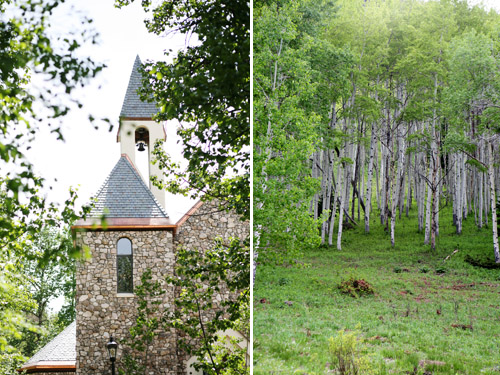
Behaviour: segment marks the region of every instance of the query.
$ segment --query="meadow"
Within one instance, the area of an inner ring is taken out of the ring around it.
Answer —
[[[446,208],[441,212],[440,229],[436,252],[423,244],[424,234],[417,231],[415,210],[397,222],[395,247],[391,248],[390,237],[374,216],[369,234],[365,234],[362,225],[344,232],[342,251],[323,246],[303,251],[303,256],[292,264],[280,265],[259,264],[254,287],[254,374],[337,374],[335,357],[329,352],[329,339],[343,333],[358,332],[360,354],[369,359],[369,369],[364,373],[429,375],[440,374],[500,374],[500,269],[487,269],[474,266],[464,261],[467,255],[493,259],[491,227],[476,228],[473,216],[464,221],[463,234],[457,236],[451,218],[451,209]],[[355,297],[342,293],[338,285],[351,277],[365,280],[374,288],[374,294]]]

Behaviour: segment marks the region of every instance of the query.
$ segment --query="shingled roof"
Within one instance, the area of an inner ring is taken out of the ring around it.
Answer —
[[[121,118],[150,118],[159,111],[155,103],[146,102],[142,102],[137,91],[142,85],[142,77],[140,70],[142,63],[138,55],[137,54],[134,64],[125,96],[120,115]]]
[[[61,371],[64,370],[68,371],[75,368],[76,356],[76,322],[73,322],[51,341],[41,349],[22,366],[21,370],[26,370],[28,373],[33,372],[57,370]]]
[[[101,217],[104,215],[108,218],[149,218],[168,219],[168,215],[158,202],[137,171],[131,163],[126,155],[122,155],[99,191],[96,196],[96,202],[89,216],[96,218]]]

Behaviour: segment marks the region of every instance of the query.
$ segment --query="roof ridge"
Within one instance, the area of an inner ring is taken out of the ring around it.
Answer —
[[[149,195],[151,197],[158,208],[164,215],[167,219],[169,217],[168,213],[165,210],[159,203],[152,192],[149,188],[145,183],[143,179],[138,172],[135,167],[130,161],[128,157],[122,155],[120,159],[124,159],[126,163],[139,180],[143,187]]]
[[[183,225],[200,207],[205,203],[201,200],[198,200],[181,218],[177,221],[175,225],[176,225],[179,227]]]

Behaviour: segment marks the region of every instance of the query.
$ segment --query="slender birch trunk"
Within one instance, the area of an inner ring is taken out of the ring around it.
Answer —
[[[432,195],[431,180],[432,182],[433,156],[431,152],[431,156],[429,159],[429,163],[427,171],[427,195],[426,199],[425,222],[425,231],[424,244],[429,244],[430,242],[431,211]]]
[[[481,228],[483,227],[483,209],[484,211],[483,202],[483,187],[484,173],[480,171],[478,173],[478,177],[476,182],[478,191],[477,190],[478,202],[478,227]],[[479,148],[479,156],[481,161],[485,159],[482,157],[484,153],[482,150],[484,148],[484,144],[485,143],[481,142],[481,146],[483,146]]]
[[[266,152],[266,162],[265,162],[262,170],[262,174],[265,178],[264,179],[264,185],[266,184],[270,177],[267,174],[265,166],[270,160],[272,156],[271,142],[273,137],[271,118],[271,114],[269,112],[268,117],[266,135],[267,144],[265,152]],[[255,238],[253,261],[253,280],[255,280],[257,261],[260,243],[260,234],[263,229],[259,226],[254,230]],[[278,62],[282,52],[283,46],[283,38],[280,38],[279,48],[278,49],[274,66],[274,70],[272,74],[272,87],[271,91],[275,92],[277,87],[278,71]],[[257,206],[257,209],[262,209],[263,203],[259,203]],[[266,187],[267,186],[263,186],[263,191],[266,192]],[[271,104],[269,107],[270,108],[274,107]],[[267,99],[270,100],[269,96]]]
[[[373,171],[376,142],[375,126],[375,122],[372,122],[371,129],[371,136],[370,151],[368,167],[368,173],[366,186],[365,213],[365,233],[369,233],[369,225],[371,206],[372,185]]]
[[[492,221],[493,241],[495,261],[496,263],[500,263],[500,254],[498,238],[497,218],[496,203],[496,199],[495,194],[496,192],[495,187],[493,157],[493,149],[491,142],[486,142],[488,149],[488,174],[490,185],[490,197],[492,217]]]
[[[328,239],[329,246],[333,246],[333,237],[335,221],[336,214],[337,208],[337,203],[340,195],[339,194],[342,188],[342,182],[341,163],[339,163],[337,170],[337,180],[334,195],[332,213],[330,220],[329,227],[329,241]],[[341,150],[340,153],[340,158],[338,159],[341,159],[343,154],[343,150]]]
[[[342,250],[341,243],[342,234],[343,226],[343,221],[344,211],[345,205],[346,195],[348,195],[348,184],[349,186],[348,180],[347,165],[344,170],[344,186],[340,195],[340,199],[339,218],[338,224],[337,245],[337,250]]]

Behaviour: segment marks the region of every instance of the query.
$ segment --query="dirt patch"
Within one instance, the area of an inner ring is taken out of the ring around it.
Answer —
[[[430,303],[431,301],[428,297],[427,299],[427,294],[421,294],[415,297],[414,298],[415,301],[418,302]]]
[[[419,367],[425,367],[430,365],[437,366],[442,366],[446,365],[446,363],[441,361],[429,360],[420,360],[419,363]]]
[[[477,285],[474,283],[471,283],[467,284],[456,284],[449,286],[444,287],[445,289],[460,290],[470,289],[475,287]]]
[[[472,325],[468,324],[470,325],[460,324],[452,324],[451,326],[454,328],[460,328],[464,330],[469,330],[473,331],[473,329]]]

